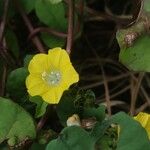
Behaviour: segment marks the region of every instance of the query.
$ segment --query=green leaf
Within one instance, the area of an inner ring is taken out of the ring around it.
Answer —
[[[65,91],[59,103],[58,104],[56,109],[58,117],[59,117],[59,119],[63,126],[66,126],[66,122],[68,118],[68,117],[72,116],[72,115],[77,113],[78,115],[78,108],[75,107],[74,101],[76,97],[77,91],[75,89],[71,90]]]
[[[33,57],[35,55],[26,55],[24,59],[24,67],[28,67],[29,63]]]
[[[96,142],[96,141],[101,139],[105,133],[105,132],[111,124],[112,123],[111,120],[105,120],[101,122],[97,122],[93,128],[90,134],[91,135],[91,139],[92,137],[95,142]]]
[[[30,149],[28,150],[45,150],[46,146],[45,144],[33,143]]]
[[[105,135],[104,134],[103,138],[98,141],[97,140],[96,146],[96,150],[115,150],[111,147],[110,149],[110,143],[114,141],[111,140],[113,139],[109,137]]]
[[[95,117],[97,121],[102,122],[100,121],[104,120],[105,116],[105,106],[103,105],[101,105],[97,108],[93,108],[95,107],[89,108],[91,107],[87,108],[84,108],[83,117],[84,118]]]
[[[5,145],[7,144],[0,144],[0,150],[9,150],[8,146]]]
[[[95,104],[94,103],[95,97],[94,93],[90,90],[82,90],[75,88],[65,91],[58,105],[57,106],[57,113],[60,120],[63,126],[66,126],[66,122],[68,118],[69,117],[73,115],[73,114],[77,114],[81,117],[83,116],[83,112],[85,116],[86,117],[93,115],[97,116],[97,113],[101,113],[100,109],[96,110],[95,108]],[[87,109],[88,110],[84,113],[84,109],[86,110],[86,108],[91,108],[93,109]],[[97,118],[101,119],[100,118],[104,115],[101,115]],[[103,111],[103,107],[101,110]]]
[[[0,142],[1,144],[4,140],[8,140],[8,143],[12,146],[19,143],[25,139],[27,138],[32,139],[34,139],[36,136],[36,131],[33,119],[31,117],[24,109],[17,104],[12,101],[1,97],[0,100],[0,111],[1,109],[0,118]]]
[[[28,74],[28,72],[27,68],[21,67],[23,68],[19,68],[12,71],[9,75],[7,79],[6,87],[7,91],[13,99],[20,101],[21,101],[22,98],[22,100],[27,96],[27,92],[25,84],[25,80]]]
[[[5,35],[6,40],[9,51],[10,49],[12,53],[17,59],[19,56],[19,46],[17,38],[15,34],[12,30],[8,30],[7,28]]]
[[[36,110],[35,117],[38,118],[42,116],[43,116],[46,111],[46,109],[48,105],[49,104],[44,101],[43,100],[40,96],[33,96],[35,97],[30,97],[30,99],[29,99],[31,102],[36,103],[37,107],[36,105]]]
[[[35,7],[35,4],[37,0],[20,0],[20,3],[24,9],[27,14],[31,12]]]
[[[150,43],[150,36],[145,35],[140,37],[134,42],[134,43],[131,47],[127,48],[122,48],[119,55],[119,58],[121,62],[122,63],[128,68],[134,71],[143,71],[150,72],[150,49],[149,51]]]
[[[15,11],[14,5],[13,1],[9,1],[9,6],[8,13],[7,17],[10,18],[14,16],[16,12]],[[4,1],[2,0],[0,0],[0,18],[1,18],[4,12]]]
[[[65,39],[60,38],[52,35],[50,35],[46,33],[42,33],[41,36],[41,38],[47,47],[48,46],[50,48],[59,47],[63,47],[65,43]]]
[[[134,120],[130,117],[124,113],[122,112],[120,112],[112,117],[112,122],[115,123],[119,124],[120,128],[120,131],[119,138],[117,146],[117,150],[149,150],[150,148],[150,142],[148,138],[148,136],[145,129],[142,127],[140,123]]]
[[[62,0],[49,0],[52,4],[56,4],[62,2]]]
[[[150,0],[144,0],[144,10],[150,12]]]
[[[67,28],[67,19],[65,17],[65,6],[63,2],[61,2],[56,4],[52,4],[50,1],[51,0],[37,0],[35,7],[36,13],[41,22],[42,22],[47,25],[54,29],[56,29],[60,31],[64,31],[65,32]]]
[[[52,140],[47,146],[46,150],[93,150],[94,148],[95,143],[94,142],[87,131],[86,131],[80,127],[74,126],[70,126],[72,127],[68,127],[64,128],[60,135],[56,140]]]

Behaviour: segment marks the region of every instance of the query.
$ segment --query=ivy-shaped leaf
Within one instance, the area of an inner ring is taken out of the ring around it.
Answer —
[[[37,107],[36,105],[36,110],[35,117],[38,118],[42,116],[42,114],[43,116],[46,111],[46,109],[48,105],[49,104],[44,101],[43,100],[40,96],[33,96],[35,97],[30,97],[30,99],[29,100],[34,103],[36,103]]]
[[[54,29],[61,31],[64,31],[65,32],[67,28],[67,19],[65,17],[65,6],[63,2],[57,3],[58,4],[53,4],[49,1],[51,0],[37,0],[35,7],[36,13],[41,22],[42,22],[47,25]]]
[[[7,79],[6,87],[7,91],[11,97],[13,97],[14,100],[22,102],[20,101],[22,100],[27,96],[27,92],[25,84],[25,81],[28,74],[28,72],[27,68],[23,67],[21,68],[19,68],[12,71],[9,75]]]
[[[76,126],[70,126],[72,127],[68,127],[64,128],[60,135],[57,139],[51,141],[47,146],[46,150],[93,150],[94,148],[94,144],[95,144],[91,137],[90,137],[89,133],[80,127]]]
[[[8,140],[8,143],[12,146],[13,146],[21,142],[27,138],[32,139],[34,139],[36,136],[36,131],[34,122],[31,116],[21,107],[17,104],[10,100],[0,97],[0,111],[1,109],[0,118],[0,142],[1,144],[4,140]]]
[[[41,38],[47,47],[48,46],[50,48],[59,47],[63,47],[65,43],[66,40],[55,36],[54,35],[50,35],[46,33],[41,33]]]
[[[142,127],[140,123],[134,120],[130,117],[124,113],[122,112],[120,112],[112,117],[112,121],[113,123],[117,123],[120,127],[120,132],[117,146],[117,150],[149,150],[150,148],[150,142],[148,138],[148,136],[145,129]]]
[[[22,6],[27,14],[31,12],[35,7],[35,4],[37,0],[19,0]]]
[[[150,72],[150,48],[149,50],[150,44],[150,36],[146,35],[142,35],[144,36],[139,37],[134,43],[131,47],[121,49],[119,56],[120,61],[128,68],[134,71],[143,71]]]

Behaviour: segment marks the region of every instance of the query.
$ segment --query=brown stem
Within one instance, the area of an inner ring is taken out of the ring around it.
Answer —
[[[0,44],[2,42],[3,38],[3,36],[5,28],[7,16],[9,3],[9,0],[3,0],[4,2],[4,12],[2,18],[2,20],[0,26]]]
[[[47,114],[43,116],[40,120],[37,125],[37,132],[40,131],[46,122],[48,118],[47,115]]]
[[[4,64],[3,70],[1,82],[0,89],[0,96],[4,96],[5,87],[6,77],[7,73],[7,69],[5,65]]]
[[[23,10],[21,6],[22,5],[20,5],[18,0],[13,0],[16,7],[23,19],[25,23],[25,24],[27,27],[30,33],[31,33],[35,30],[34,29],[29,19]],[[44,53],[45,53],[44,47],[43,46],[40,40],[37,36],[34,36],[32,39],[33,44],[34,44],[39,52]]]
[[[136,115],[137,114],[140,112],[144,111],[144,109],[145,109],[149,106],[148,102],[145,102],[144,104],[139,107],[136,111]]]
[[[42,117],[39,121],[37,125],[37,132],[39,132],[43,127],[48,119],[51,112],[52,112],[53,106],[52,105],[48,105],[47,108],[46,112],[45,113],[43,117],[42,115]]]
[[[74,34],[78,36],[79,31],[80,32],[82,26],[84,11],[84,0],[80,0],[79,5],[79,9],[74,10],[78,13],[78,20],[74,28]]]
[[[73,6],[74,0],[68,0],[68,10],[69,8],[68,15],[68,29],[67,38],[67,42],[66,49],[69,55],[71,52],[73,38],[73,16],[74,18],[73,13]]]
[[[103,77],[104,83],[105,93],[105,97],[107,105],[107,107],[108,115],[111,116],[111,104],[109,92],[108,84],[106,79],[105,74],[103,67],[101,67],[101,69]]]
[[[9,5],[9,0],[5,0],[4,3],[4,10],[2,18],[0,25],[0,54],[4,60],[5,60],[7,64],[11,66],[15,64],[14,60],[13,59],[9,53],[7,51],[5,47],[6,47],[6,43],[4,38],[4,34],[6,23],[8,11]]]
[[[54,30],[49,28],[50,27],[39,27],[35,29],[30,33],[30,34],[28,38],[29,39],[33,38],[37,33],[41,32],[45,32],[56,36],[62,38],[66,38],[67,36],[67,34],[60,32]]]
[[[6,63],[7,65],[11,66],[15,65],[15,61],[12,56],[8,53],[8,50],[6,46],[6,41],[3,37],[3,40],[0,44],[0,54]]]
[[[138,77],[137,81],[134,86],[133,88],[135,89],[132,89],[131,98],[131,102],[130,113],[132,117],[135,113],[135,107],[138,94],[142,80],[144,76],[144,73],[140,73]]]
[[[131,74],[127,73],[125,74],[123,74],[113,77],[107,79],[107,82],[113,82],[117,80],[119,80],[123,78],[126,78]],[[99,81],[85,86],[82,86],[83,89],[87,89],[99,86],[104,84],[104,81],[99,82],[101,81]]]

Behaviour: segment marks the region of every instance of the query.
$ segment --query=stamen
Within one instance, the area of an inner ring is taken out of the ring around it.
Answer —
[[[44,71],[42,74],[42,80],[44,80],[47,84],[55,86],[59,84],[61,79],[61,73],[58,71],[52,71],[49,73],[48,71],[48,73]]]

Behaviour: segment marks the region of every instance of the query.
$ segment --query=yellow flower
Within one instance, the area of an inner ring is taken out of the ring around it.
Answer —
[[[58,48],[49,49],[48,54],[36,54],[32,59],[29,64],[28,69],[30,74],[29,75],[26,80],[26,85],[28,92],[31,96],[35,96],[38,95],[42,97],[44,101],[51,104],[55,104],[59,103],[59,101],[64,91],[68,89],[69,88],[71,84],[78,82],[79,78],[78,74],[73,67],[70,61],[70,59],[66,51],[58,47]]]
[[[143,129],[144,127],[147,132],[149,138],[150,140],[150,114],[144,113],[145,112],[141,112],[136,116],[133,118],[138,121],[138,122],[142,125]]]

